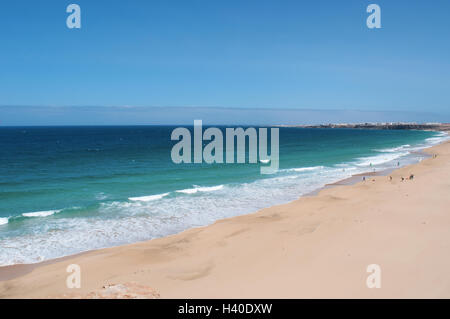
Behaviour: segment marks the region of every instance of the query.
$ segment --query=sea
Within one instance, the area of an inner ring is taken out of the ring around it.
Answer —
[[[0,127],[0,266],[36,262],[101,248],[148,240],[177,233],[190,228],[208,225],[219,219],[250,213],[266,207],[291,201],[331,183],[365,172],[382,171],[418,162],[427,156],[421,151],[448,138],[447,134],[440,132],[412,130],[383,130],[280,127],[279,132],[279,170],[272,174],[261,174],[261,163],[219,164],[175,164],[171,158],[171,150],[176,141],[170,140],[174,126],[70,126],[64,127]]]

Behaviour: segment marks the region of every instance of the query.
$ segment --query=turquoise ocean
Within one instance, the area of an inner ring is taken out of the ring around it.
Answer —
[[[169,140],[174,126],[92,126],[85,127],[0,127],[0,265],[31,263],[90,250],[147,240],[172,234],[194,227],[208,225],[219,219],[249,213],[265,207],[294,200],[325,185],[363,172],[393,168],[419,161],[425,157],[421,150],[447,139],[447,135],[441,132],[397,130],[328,129],[280,128],[280,170],[268,176],[260,173],[260,164],[174,164],[170,158],[171,148],[177,142]]]

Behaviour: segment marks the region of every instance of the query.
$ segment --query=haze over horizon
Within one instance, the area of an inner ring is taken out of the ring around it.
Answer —
[[[283,125],[307,125],[336,123],[415,122],[420,123],[435,122],[446,123],[450,122],[450,115],[427,112],[381,111],[343,110],[324,110],[277,108],[237,108],[215,107],[164,107],[100,106],[78,106],[66,107],[44,106],[0,106],[0,126],[25,126],[92,125],[192,125],[194,120],[201,119],[205,125]]]
[[[392,121],[429,122],[450,122],[450,72],[448,31],[450,27],[450,2],[441,0],[431,2],[376,0],[381,9],[381,29],[369,29],[366,24],[368,6],[372,1],[336,1],[324,0],[304,3],[297,1],[207,1],[203,0],[147,1],[134,0],[125,2],[75,0],[71,2],[48,0],[33,2],[20,0],[3,4],[0,13],[0,106],[0,125],[40,125],[187,124],[198,118],[213,124],[311,124],[331,122],[388,122]],[[66,8],[72,2],[81,7],[81,29],[68,29]]]

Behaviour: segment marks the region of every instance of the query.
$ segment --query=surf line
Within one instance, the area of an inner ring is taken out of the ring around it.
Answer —
[[[260,170],[261,174],[272,174],[278,171],[279,165],[279,128],[270,128],[270,156],[268,153],[268,132],[267,128],[259,128],[249,127],[245,129],[241,127],[235,128],[225,128],[225,143],[226,147],[224,153],[224,137],[221,129],[214,127],[209,127],[203,132],[202,120],[194,120],[194,130],[193,143],[190,129],[182,127],[175,128],[171,134],[171,141],[180,141],[172,147],[171,154],[172,161],[177,164],[184,163],[191,163],[200,164],[204,162],[208,164],[217,163],[224,163],[228,164],[241,163],[246,163],[246,158],[247,140],[248,138],[248,163],[258,163],[258,153],[260,163],[270,165],[261,165]],[[209,141],[203,148],[203,141]]]

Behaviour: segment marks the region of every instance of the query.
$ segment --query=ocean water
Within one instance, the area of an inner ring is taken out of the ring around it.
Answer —
[[[173,164],[169,154],[175,142],[169,139],[174,126],[133,126],[126,127],[0,127],[0,265],[32,263],[94,249],[141,241],[176,233],[192,227],[207,225],[219,219],[249,213],[265,207],[293,200],[322,186],[359,173],[390,168],[419,161],[425,156],[419,150],[438,143],[447,138],[445,133],[424,131],[280,128],[280,171],[271,175],[260,175],[260,164]]]

